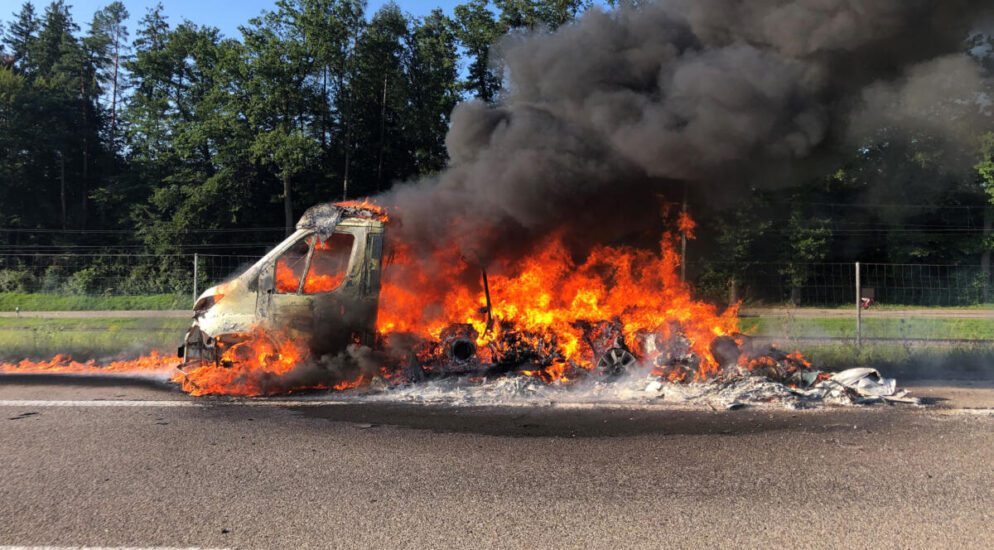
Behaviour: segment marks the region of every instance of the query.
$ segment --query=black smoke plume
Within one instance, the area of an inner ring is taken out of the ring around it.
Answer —
[[[979,115],[975,96],[982,87],[981,67],[965,54],[964,42],[975,24],[988,14],[990,1],[951,0],[670,0],[609,10],[592,9],[579,20],[554,32],[514,33],[496,46],[508,80],[507,90],[496,107],[469,100],[455,108],[447,141],[451,167],[436,177],[400,186],[382,199],[399,213],[404,238],[427,249],[457,240],[462,254],[483,260],[522,253],[550,230],[559,229],[583,243],[605,242],[658,218],[655,196],[684,183],[714,186],[716,199],[747,187],[772,186],[858,144],[880,126],[902,130],[929,129],[958,144],[991,118]]]

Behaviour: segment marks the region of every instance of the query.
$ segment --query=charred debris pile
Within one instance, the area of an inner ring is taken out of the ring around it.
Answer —
[[[716,405],[730,409],[762,403],[799,408],[821,404],[921,403],[873,368],[855,368],[836,373],[818,370],[798,352],[787,353],[774,346],[762,345],[745,334],[715,337],[710,344],[707,358],[696,353],[677,322],[669,322],[665,330],[638,333],[630,343],[625,340],[623,323],[617,320],[594,323],[579,321],[585,349],[581,361],[566,359],[554,335],[543,335],[515,329],[510,323],[492,323],[496,337],[479,347],[480,336],[470,324],[449,325],[437,339],[420,341],[404,367],[373,378],[368,391],[388,399],[449,402],[509,403],[518,400],[570,399],[616,401],[663,400],[670,403]]]

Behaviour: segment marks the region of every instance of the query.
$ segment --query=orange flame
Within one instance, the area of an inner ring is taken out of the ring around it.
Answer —
[[[280,293],[296,293],[299,287],[299,276],[289,264],[286,259],[281,258],[277,263],[276,272],[276,291]]]
[[[244,335],[244,339],[224,350],[218,365],[206,363],[186,373],[177,373],[172,380],[181,384],[183,390],[195,396],[208,395],[231,395],[254,396],[285,393],[287,388],[279,380],[309,357],[307,347],[298,344],[291,336],[282,333],[257,329],[251,333]]]
[[[581,262],[573,261],[560,236],[551,237],[532,255],[512,265],[492,266],[489,279],[493,317],[535,337],[554,340],[561,349],[563,362],[549,366],[540,373],[544,379],[557,380],[564,375],[567,363],[592,370],[594,358],[584,343],[580,322],[620,321],[625,341],[632,345],[642,333],[666,333],[674,322],[689,340],[692,351],[702,358],[697,377],[705,377],[717,372],[719,367],[709,348],[714,337],[738,333],[737,306],[719,313],[714,306],[693,299],[688,285],[679,279],[679,257],[673,245],[673,235],[666,234],[657,253],[625,247],[597,247]],[[411,332],[427,338],[437,338],[443,329],[453,323],[471,324],[479,336],[476,344],[482,349],[500,338],[500,328],[487,332],[486,319],[479,311],[487,304],[480,290],[469,285],[454,285],[450,282],[466,279],[466,266],[451,259],[459,256],[454,250],[442,250],[427,259],[413,255],[402,243],[393,243],[392,261],[385,269],[378,325],[379,332]]]
[[[175,359],[161,355],[158,351],[152,351],[148,355],[131,360],[120,360],[101,364],[93,360],[82,362],[75,361],[67,355],[59,354],[49,360],[41,361],[24,360],[14,363],[0,363],[0,373],[13,374],[84,374],[111,373],[116,374],[133,373],[167,374],[173,371],[176,363]]]
[[[382,222],[386,222],[390,219],[385,208],[374,203],[369,198],[365,198],[360,200],[352,200],[336,202],[335,205],[344,208],[358,210],[360,215],[364,213],[360,211],[367,211],[372,218]]]

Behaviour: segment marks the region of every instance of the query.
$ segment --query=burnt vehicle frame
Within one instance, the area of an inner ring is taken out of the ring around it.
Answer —
[[[181,370],[207,363],[223,366],[222,358],[224,351],[261,331],[264,336],[277,333],[303,343],[316,356],[343,352],[350,345],[361,345],[376,349],[381,348],[376,329],[384,255],[386,216],[375,207],[331,204],[313,206],[301,218],[294,232],[249,268],[228,281],[205,290],[195,301],[193,320],[178,351]],[[417,381],[436,376],[467,375],[499,375],[513,371],[543,368],[562,358],[557,355],[555,341],[536,346],[523,344],[533,338],[518,338],[514,330],[507,330],[499,341],[489,344],[489,354],[495,361],[486,364],[480,361],[476,342],[479,335],[470,325],[453,324],[446,328],[437,340],[418,342],[404,360],[403,368],[408,380]],[[318,246],[337,235],[349,235],[352,243],[340,284],[330,290],[308,293],[306,287]],[[637,361],[617,330],[604,337],[604,326],[583,332],[598,335],[587,339],[598,373],[607,377],[621,375]],[[305,246],[307,250],[294,291],[280,291],[277,285],[278,264],[287,252]],[[486,333],[495,328],[487,272],[481,268],[482,282],[486,303],[479,313],[486,316]]]

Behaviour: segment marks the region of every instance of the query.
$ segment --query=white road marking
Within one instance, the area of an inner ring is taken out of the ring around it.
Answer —
[[[222,549],[206,549],[199,547],[103,547],[81,546],[0,546],[0,550],[224,550]]]
[[[0,400],[0,407],[197,407],[202,405],[192,401],[141,401],[119,400],[98,401],[92,400]],[[1,546],[0,550],[5,550]]]
[[[347,403],[343,401],[299,400],[294,401],[272,400],[243,400],[221,401],[151,400],[147,401],[137,400],[0,400],[0,407],[24,407],[47,408],[70,407],[137,407],[154,408],[187,407],[243,406],[294,407],[342,405]],[[0,546],[0,550],[4,550],[5,547]]]

